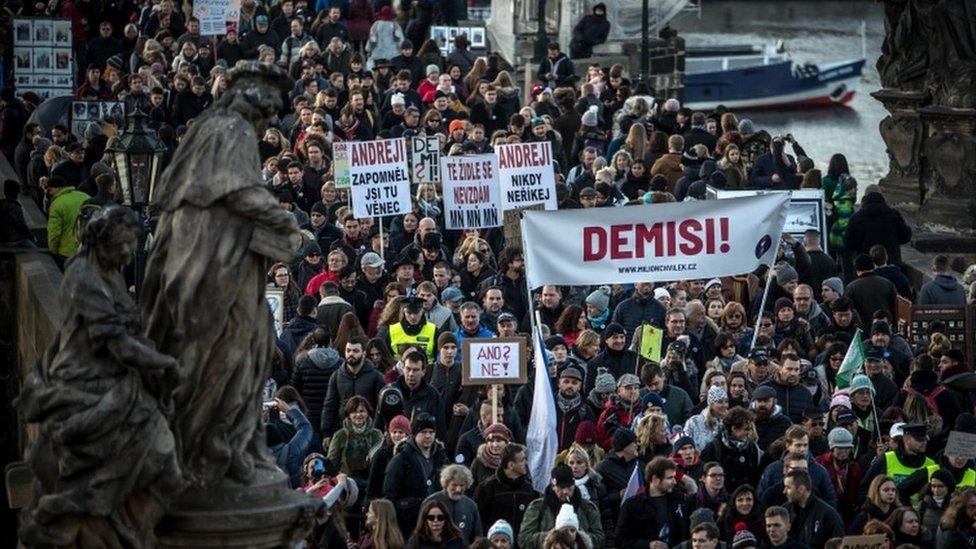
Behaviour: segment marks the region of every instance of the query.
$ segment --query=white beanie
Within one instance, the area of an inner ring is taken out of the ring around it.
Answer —
[[[670,299],[671,296],[669,291],[663,287],[659,287],[654,290],[654,298],[659,300],[664,298]]]
[[[399,104],[404,106],[405,102],[405,97],[400,93],[398,92],[393,94],[390,101],[391,105]]]
[[[583,126],[592,127],[598,126],[599,122],[598,113],[598,107],[595,105],[591,105],[587,110],[581,117],[581,123]]]
[[[555,528],[558,529],[564,527],[571,527],[578,530],[579,528],[579,520],[571,504],[563,503],[555,520]]]

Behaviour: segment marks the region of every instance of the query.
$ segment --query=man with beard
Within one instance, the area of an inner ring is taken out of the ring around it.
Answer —
[[[799,425],[794,425],[787,430],[784,436],[785,447],[784,456],[803,456],[807,462],[807,469],[813,480],[813,489],[818,497],[822,499],[832,506],[836,505],[836,496],[826,470],[820,465],[816,463],[809,451],[809,437],[805,429]],[[782,483],[785,473],[784,460],[780,459],[766,466],[757,488],[760,497],[778,483]]]
[[[818,338],[830,329],[830,320],[826,314],[814,298],[812,287],[806,284],[799,284],[793,292],[793,303],[796,316],[801,319],[807,321],[811,335],[814,339]]]
[[[686,359],[686,338],[670,342],[667,346],[662,365],[662,370],[666,376],[666,381],[668,385],[679,389],[686,394],[694,407],[698,396],[696,371],[694,365]],[[690,397],[694,394],[695,398]]]
[[[683,425],[693,414],[694,404],[686,391],[677,385],[666,382],[665,373],[659,365],[651,364],[643,367],[642,374],[645,384],[649,390],[656,393],[666,401],[661,411],[668,417],[668,423],[672,425]],[[598,378],[596,387],[599,388],[600,383]]]
[[[603,349],[589,361],[585,378],[585,392],[589,392],[594,386],[598,368],[604,368],[617,380],[624,374],[634,372],[637,366],[639,358],[636,353],[626,348],[626,335],[623,327],[617,323],[610,323],[604,331],[603,336]]]
[[[792,424],[791,420],[782,414],[782,409],[777,403],[776,391],[771,387],[763,385],[757,388],[753,395],[753,411],[756,417],[755,424],[758,437],[758,446],[765,454],[773,442],[781,437]]]
[[[708,361],[714,358],[713,345],[718,333],[711,323],[707,321],[706,311],[704,306],[700,300],[694,299],[687,303],[684,310],[686,321],[686,326],[685,331],[700,342],[700,347],[703,353],[703,360]]]
[[[365,398],[376,410],[378,396],[384,385],[383,376],[372,362],[365,358],[366,339],[361,336],[354,336],[346,344],[344,351],[344,362],[329,379],[322,411],[321,431],[326,440],[342,426],[341,410],[345,408],[346,402],[355,395]]]
[[[413,437],[405,442],[399,447],[386,468],[382,492],[384,498],[394,503],[397,513],[397,522],[402,531],[411,531],[416,524],[421,502],[427,497],[440,490],[439,472],[447,463],[446,455],[442,447],[436,443],[435,431],[437,422],[431,415],[418,411],[411,426]],[[422,359],[423,355],[415,353]]]
[[[810,452],[813,456],[818,456],[829,450],[828,442],[824,427],[825,423],[824,413],[818,408],[811,408],[806,411],[802,424],[809,436]]]
[[[338,249],[346,254],[349,264],[355,264],[359,256],[366,252],[367,246],[365,241],[362,237],[362,224],[352,213],[348,213],[342,220],[342,237],[334,241],[330,247],[330,251]]]
[[[361,290],[357,288],[358,273],[353,265],[347,265],[338,272],[339,281],[338,284],[338,296],[351,305],[356,316],[361,326],[367,326],[372,308],[372,303],[369,303],[367,295]]]
[[[579,424],[585,421],[595,421],[596,419],[589,407],[584,404],[581,393],[583,382],[583,374],[576,366],[566,366],[559,375],[558,388],[555,395],[557,426],[557,432],[559,436],[559,451],[563,451],[573,443],[576,431]]]
[[[620,324],[623,328],[627,338],[628,343],[636,328],[644,324],[649,324],[659,327],[663,327],[667,310],[654,296],[654,284],[645,282],[637,282],[632,296],[619,303],[615,309],[611,318],[612,322]]]
[[[426,280],[417,286],[417,297],[423,300],[424,311],[430,321],[434,323],[440,331],[453,333],[458,327],[453,314],[450,310],[439,303],[437,297],[437,290],[432,282]]]
[[[684,310],[673,306],[666,314],[665,321],[665,332],[662,338],[662,347],[667,348],[673,341],[682,341],[685,346],[684,354],[685,362],[689,367],[687,368],[689,381],[693,386],[697,386],[699,379],[699,373],[705,371],[705,358],[704,347],[700,339],[688,331],[687,317]],[[697,402],[698,391],[689,391],[689,395]]]
[[[519,319],[525,318],[528,308],[528,301],[524,277],[525,273],[524,255],[520,247],[505,247],[499,252],[498,259],[499,274],[482,283],[482,289],[494,286],[501,290],[505,308],[512,312]]]
[[[774,373],[772,378],[762,385],[773,388],[777,395],[777,402],[782,406],[783,412],[794,423],[800,423],[806,410],[813,406],[812,396],[808,390],[799,383],[801,366],[800,359],[796,354],[786,353],[781,358],[781,364],[778,370]]]
[[[323,249],[327,250],[331,248],[332,244],[342,238],[342,231],[333,224],[328,222],[329,209],[323,202],[316,202],[311,207],[311,211],[309,215],[309,224],[306,228],[311,230],[320,249],[320,254]],[[306,286],[299,286],[303,288]]]
[[[542,497],[531,502],[525,512],[518,537],[519,547],[523,549],[541,549],[546,536],[555,527],[556,519],[564,503],[570,505],[578,518],[579,523],[578,530],[587,534],[592,541],[594,547],[604,547],[605,535],[602,526],[599,509],[592,501],[583,499],[576,489],[572,469],[561,463],[552,470],[550,485]]]
[[[862,480],[861,469],[857,462],[852,459],[852,453],[855,445],[853,435],[846,429],[842,427],[836,427],[828,434],[828,441],[829,451],[817,456],[816,462],[825,468],[838,497],[837,509],[847,526],[851,523],[858,510],[860,502],[858,499]]]
[[[827,541],[833,538],[843,537],[844,533],[843,521],[835,509],[836,503],[831,504],[816,496],[813,492],[810,473],[800,470],[790,471],[784,480],[784,490],[789,502],[786,507],[792,518],[790,530],[798,542],[806,544],[810,547],[824,547]]]
[[[677,465],[666,457],[658,456],[645,467],[646,491],[631,498],[624,502],[620,509],[616,533],[616,539],[619,547],[647,547],[658,549],[676,546],[689,538],[689,515],[681,493],[675,490],[677,482],[676,475]]]
[[[616,526],[623,493],[635,468],[644,466],[637,458],[638,450],[635,433],[628,429],[621,429],[614,433],[612,450],[607,455],[594,469],[601,475],[607,492],[607,507],[612,512],[608,522],[611,527]]]

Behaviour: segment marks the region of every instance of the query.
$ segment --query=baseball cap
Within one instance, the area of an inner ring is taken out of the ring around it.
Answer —
[[[841,426],[856,423],[857,419],[856,415],[850,410],[844,409],[837,414],[835,421],[835,425]]]
[[[769,359],[769,353],[764,349],[758,348],[751,351],[748,356],[749,360],[753,361],[757,363],[768,363]]]
[[[361,260],[361,265],[367,267],[374,268],[383,266],[385,263],[381,257],[377,253],[373,252],[368,252],[364,254]]]
[[[828,446],[830,449],[839,448],[854,448],[854,442],[853,435],[846,428],[840,427],[836,427],[830,431],[828,435]]]
[[[517,323],[517,318],[511,313],[507,312],[503,312],[498,316],[497,321],[498,324],[509,321]]]
[[[461,291],[457,288],[453,286],[449,286],[441,292],[441,302],[458,302],[463,300],[463,295]]]
[[[776,391],[771,387],[766,385],[762,385],[755,390],[753,394],[753,400],[757,401],[760,400],[764,400],[777,397]]]

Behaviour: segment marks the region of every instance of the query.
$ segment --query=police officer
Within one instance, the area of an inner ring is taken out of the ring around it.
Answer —
[[[388,333],[390,347],[394,353],[399,353],[402,346],[415,346],[422,350],[426,355],[429,363],[433,362],[437,338],[437,326],[425,318],[423,311],[423,300],[416,296],[412,296],[404,299],[402,319],[398,322],[389,326]]]
[[[897,443],[896,450],[886,452],[882,455],[875,458],[864,476],[866,480],[872,479],[878,475],[886,475],[892,478],[896,485],[900,485],[915,472],[937,464],[925,454],[926,446],[929,439],[926,425],[922,423],[897,423],[891,427],[890,435]],[[861,497],[865,497],[870,482],[863,482],[861,489]]]

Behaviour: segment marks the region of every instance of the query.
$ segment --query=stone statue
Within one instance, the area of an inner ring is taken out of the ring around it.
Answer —
[[[258,142],[269,121],[282,107],[281,95],[293,86],[283,70],[267,63],[241,62],[228,72],[229,90],[191,126],[154,191],[153,200],[160,214],[143,287],[142,301],[147,321],[146,334],[161,351],[176,357],[183,380],[174,390],[174,417],[172,426],[185,476],[193,488],[213,488],[226,478],[246,485],[254,479],[257,468],[276,469],[268,451],[260,414],[262,389],[270,371],[274,347],[274,329],[265,298],[265,275],[269,261],[290,261],[301,240],[294,216],[282,209],[262,182]]]
[[[23,513],[19,536],[27,547],[154,547],[153,527],[163,515],[166,501],[183,487],[174,438],[162,410],[168,399],[157,388],[176,383],[177,364],[174,359],[156,351],[150,342],[140,338],[140,313],[128,293],[120,269],[132,259],[141,229],[132,211],[114,206],[96,214],[83,229],[79,252],[68,264],[59,293],[66,323],[34,371],[27,378],[16,404],[25,422],[37,426],[37,437],[27,452],[27,461],[35,478],[33,501]]]
[[[927,45],[922,35],[925,30],[925,17],[918,12],[926,8],[922,5],[926,0],[884,0],[886,35],[882,45],[882,53],[876,64],[884,88],[895,88],[903,90],[920,90],[924,87],[928,68]]]

